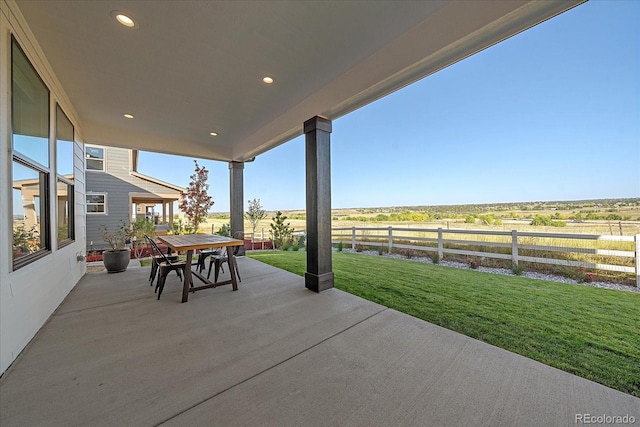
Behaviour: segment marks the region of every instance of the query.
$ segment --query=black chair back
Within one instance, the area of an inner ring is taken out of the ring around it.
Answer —
[[[167,257],[161,250],[157,244],[148,235],[144,234],[144,236],[147,241],[152,248],[152,249],[156,256],[157,256],[162,259],[162,261],[167,263],[168,265],[172,265],[171,261]]]

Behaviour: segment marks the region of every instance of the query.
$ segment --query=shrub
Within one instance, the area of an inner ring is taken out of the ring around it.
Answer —
[[[469,258],[468,260],[467,258],[467,263],[471,269],[475,269],[479,268],[481,264],[480,260],[473,258]]]
[[[137,260],[144,255],[144,251],[146,247],[147,243],[144,236],[145,234],[151,238],[155,237],[155,227],[152,221],[150,221],[145,218],[138,218],[131,224],[132,246],[134,254]]]
[[[59,225],[57,229],[57,235],[58,241],[62,241],[68,238],[66,237],[69,236],[69,224],[67,223],[68,224]]]
[[[384,246],[381,246],[377,248],[378,253],[381,257],[385,251],[385,250]]]
[[[183,222],[182,218],[177,220],[178,221],[174,221],[172,230],[173,234],[179,235],[188,234],[193,234],[195,233],[195,229],[193,225],[191,223],[187,222]]]
[[[512,273],[515,275],[519,276],[523,274],[525,270],[525,268],[521,265],[513,264],[511,268]]]
[[[566,222],[562,221],[554,221],[551,217],[547,217],[539,214],[537,214],[531,222],[530,225],[535,226],[547,226],[562,227],[566,227]]]
[[[341,240],[339,243],[338,241],[337,248],[338,252],[342,252],[343,250],[343,243]]]
[[[34,226],[29,229],[25,229],[24,225],[21,225],[14,228],[13,233],[13,251],[20,251],[23,253],[31,253],[36,251],[39,249],[40,237],[39,232],[36,226]]]
[[[438,264],[440,260],[439,257],[438,253],[432,253],[430,257],[431,260],[433,264]]]
[[[583,266],[579,270],[576,280],[583,283],[590,283],[594,282],[597,278],[597,277],[596,273],[590,272],[586,272]]]
[[[551,218],[550,218],[537,214],[531,222],[530,225],[535,226],[550,226],[552,222]]]
[[[283,215],[281,211],[277,211],[276,216],[272,217],[271,229],[272,237],[274,248],[283,247],[286,243],[287,249],[291,242],[293,230],[290,226],[289,222],[285,223],[287,216]]]
[[[230,236],[231,232],[231,228],[229,223],[225,224],[222,224],[218,231],[215,233],[222,236]]]
[[[494,219],[493,215],[489,214],[485,215],[480,215],[479,218],[481,220],[482,224],[489,225],[493,224],[494,223]]]

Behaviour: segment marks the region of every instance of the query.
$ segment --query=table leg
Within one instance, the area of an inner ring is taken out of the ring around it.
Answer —
[[[186,267],[184,271],[184,279],[182,297],[182,304],[188,301],[189,286],[191,279],[191,266],[192,260],[193,250],[188,250],[186,258]]]
[[[231,279],[232,283],[232,287],[233,291],[237,291],[238,287],[236,273],[235,258],[233,254],[234,252],[234,246],[228,246],[227,249],[228,266],[230,270]]]

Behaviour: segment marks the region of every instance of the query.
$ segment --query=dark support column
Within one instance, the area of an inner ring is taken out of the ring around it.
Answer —
[[[244,207],[243,202],[244,198],[243,187],[243,176],[244,162],[229,162],[230,178],[230,220],[231,236],[239,238],[239,236],[244,237]],[[241,247],[237,255],[244,255],[245,251],[244,247]]]
[[[306,145],[306,213],[307,235],[306,251],[307,257],[307,270],[305,274],[305,285],[308,289],[318,292],[334,287],[334,275],[332,271],[331,222],[331,203],[330,134],[332,130],[332,124],[330,120],[317,116],[307,120],[304,124],[304,129]]]

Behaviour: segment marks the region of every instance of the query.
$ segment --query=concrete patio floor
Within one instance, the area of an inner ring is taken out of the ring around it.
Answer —
[[[287,426],[399,426],[404,425],[437,426],[483,425],[488,426],[537,426],[576,425],[576,414],[631,416],[640,424],[639,399],[334,289],[318,294],[306,290],[300,277],[247,258],[238,259],[242,281],[236,293],[228,286],[191,293],[187,304],[180,303],[180,282],[171,274],[160,302],[147,282],[148,267],[132,267],[122,274],[92,273],[85,275],[61,306],[0,380],[0,426],[143,426],[256,425]]]

